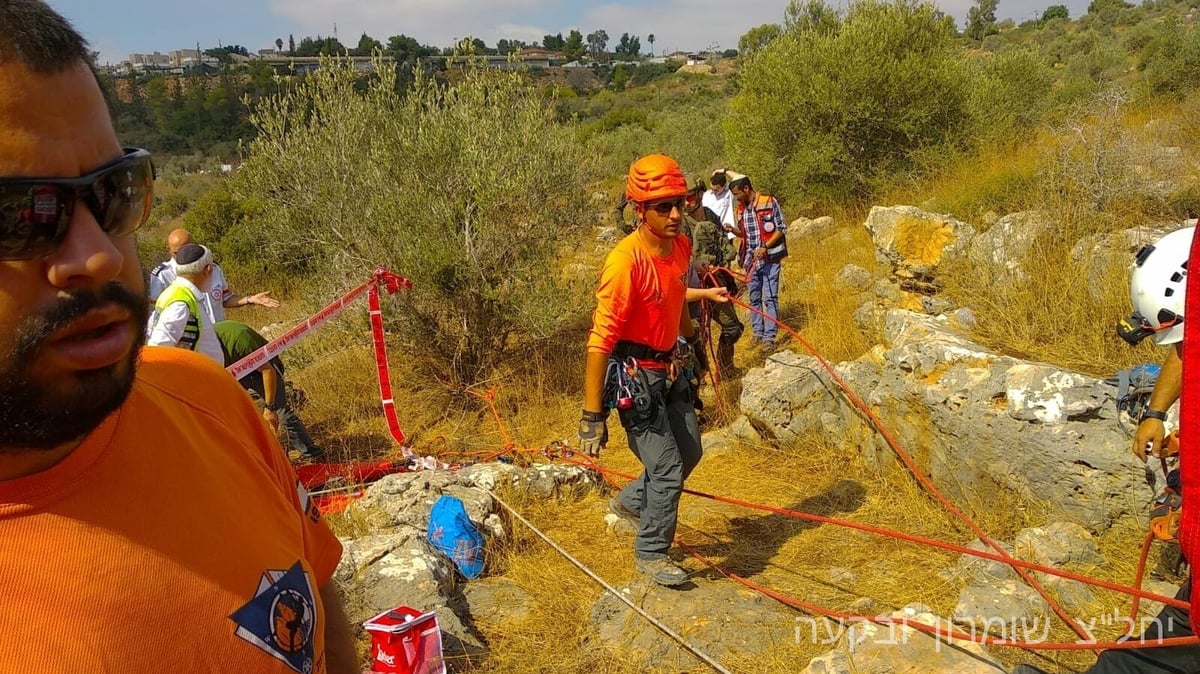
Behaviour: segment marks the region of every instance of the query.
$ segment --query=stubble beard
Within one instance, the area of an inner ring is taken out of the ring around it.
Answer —
[[[15,332],[13,343],[0,364],[0,453],[51,450],[87,435],[123,404],[132,390],[140,348],[145,340],[145,327],[149,312],[146,298],[114,280],[98,288],[76,290],[50,310],[24,318]],[[121,361],[105,367],[64,375],[71,380],[45,381],[34,376],[38,356],[48,338],[63,327],[94,309],[113,304],[129,310],[135,340],[129,352]]]

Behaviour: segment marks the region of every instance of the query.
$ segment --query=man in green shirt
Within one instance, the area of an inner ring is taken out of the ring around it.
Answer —
[[[240,380],[240,384],[257,400],[262,402],[264,420],[277,432],[282,424],[291,447],[299,452],[302,459],[316,461],[324,459],[324,450],[316,447],[308,431],[289,407],[285,391],[284,367],[280,359],[276,356],[257,370],[249,373]],[[236,321],[226,320],[213,324],[224,356],[224,363],[227,368],[269,343],[264,337],[245,324]]]
[[[726,287],[730,296],[736,296],[739,290],[736,281],[726,269],[732,265],[736,252],[725,233],[718,217],[713,211],[703,205],[702,196],[705,192],[705,183],[698,179],[686,197],[684,220],[690,227],[689,237],[693,245],[693,268],[700,278],[700,286],[706,288],[720,286]],[[724,377],[732,373],[734,347],[744,330],[744,325],[737,316],[735,305],[731,302],[720,303],[709,302],[710,318],[720,326],[720,335],[716,352],[718,370]]]

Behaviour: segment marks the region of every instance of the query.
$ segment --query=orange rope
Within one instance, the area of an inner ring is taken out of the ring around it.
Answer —
[[[901,460],[915,479],[953,515],[972,530],[980,540],[1008,559],[1015,559],[995,541],[972,519],[953,504],[919,468],[908,452],[901,447],[878,417],[848,386],[829,363],[810,342],[782,322],[735,298],[730,298],[733,302],[773,322],[803,345],[818,361],[843,392],[847,400],[868,418],[875,429]],[[1074,622],[1062,607],[1055,601],[1038,581],[1022,569],[1013,566],[1015,572],[1047,601],[1048,607],[1082,639],[1092,639],[1085,630]]]

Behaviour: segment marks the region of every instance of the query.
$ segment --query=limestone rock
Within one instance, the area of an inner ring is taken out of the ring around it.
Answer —
[[[692,646],[721,662],[728,661],[732,657],[759,654],[779,643],[795,643],[796,612],[772,600],[725,580],[698,578],[686,589],[663,588],[643,578],[617,590],[676,632],[686,637]],[[619,600],[605,592],[592,608],[591,617],[600,642],[640,662],[646,668],[681,658],[679,671],[701,671],[703,665],[692,657],[682,653],[677,646]]]
[[[818,218],[812,219],[802,217],[797,219],[788,225],[787,236],[790,244],[794,239],[797,240],[805,238],[819,238],[829,233],[832,229],[834,225],[834,221],[832,217],[828,216],[823,216]]]
[[[990,275],[997,282],[1010,282],[1022,280],[1025,276],[1023,264],[1040,237],[1055,227],[1046,214],[1038,211],[1029,211],[1009,214],[999,219],[984,232],[974,237],[969,245],[968,258],[975,268]]]
[[[976,232],[973,227],[950,216],[931,213],[912,206],[876,207],[871,209],[864,225],[871,234],[880,263],[891,265],[898,277],[919,280],[932,280],[939,265],[947,258],[964,256]]]
[[[840,285],[853,290],[865,290],[871,287],[875,279],[871,272],[861,267],[852,264],[848,264],[841,269],[837,274],[835,278],[836,282]]]
[[[835,365],[838,375],[878,415],[927,475],[957,503],[984,507],[1005,490],[1023,498],[1048,501],[1054,518],[1078,523],[1093,532],[1107,528],[1120,517],[1138,515],[1154,494],[1146,482],[1146,469],[1128,452],[1128,439],[1116,422],[1115,388],[1099,380],[1047,364],[1029,362],[994,353],[957,330],[951,320],[892,309],[884,319],[883,344],[857,360]],[[744,375],[740,407],[763,436],[785,445],[815,433],[834,432],[846,444],[858,446],[868,465],[882,471],[902,469],[892,450],[851,405],[816,359],[781,350]]]

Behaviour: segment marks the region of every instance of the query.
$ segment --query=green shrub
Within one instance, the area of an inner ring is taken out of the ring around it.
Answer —
[[[953,141],[969,119],[963,70],[953,27],[932,4],[901,1],[890,4],[869,0],[854,3],[836,32],[790,31],[774,40],[747,62],[739,78],[740,90],[731,103],[731,113],[725,124],[728,161],[753,177],[757,185],[776,193],[838,200],[865,196],[879,179],[914,170],[913,151]]]
[[[1001,139],[1032,128],[1042,122],[1049,106],[1054,80],[1053,70],[1043,56],[1028,48],[1008,49],[994,56],[985,56],[969,61],[970,79],[969,107],[977,129],[975,136],[984,139]]]
[[[1176,21],[1172,20],[1163,23],[1158,36],[1148,42],[1142,50],[1140,66],[1143,70],[1144,88],[1153,96],[1164,96],[1180,100],[1200,84],[1200,28],[1193,26],[1185,28]]]
[[[644,85],[656,80],[666,77],[674,73],[682,67],[683,63],[677,60],[671,60],[664,63],[647,63],[639,65],[634,71],[631,80],[634,85]]]
[[[152,218],[157,219],[168,219],[177,217],[183,214],[188,208],[190,204],[188,197],[183,193],[177,190],[166,193],[161,196],[156,194],[153,206]]]
[[[253,255],[279,274],[306,280],[314,304],[363,280],[378,263],[414,280],[414,289],[397,295],[398,317],[388,327],[413,362],[429,375],[460,385],[486,379],[507,356],[527,355],[585,312],[586,300],[563,286],[554,265],[561,247],[572,246],[591,229],[585,214],[589,165],[571,129],[554,123],[553,112],[522,74],[467,67],[454,83],[440,84],[420,72],[404,98],[396,94],[394,70],[376,62],[380,76],[358,91],[352,64],[334,59],[288,92],[262,102],[252,116],[259,133],[232,185],[239,200],[270,204],[232,226],[224,237],[236,246],[255,241]]]

